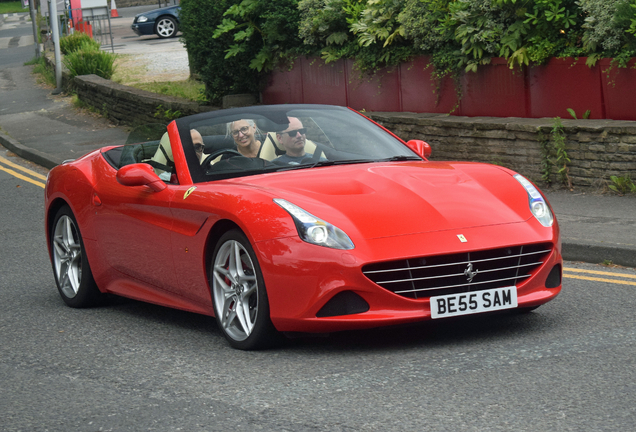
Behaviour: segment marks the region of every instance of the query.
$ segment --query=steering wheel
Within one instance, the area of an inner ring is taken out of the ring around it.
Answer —
[[[227,154],[227,157],[223,157],[220,159],[226,159],[235,156],[243,156],[238,150],[230,148],[224,148],[226,149],[221,149],[214,152],[206,157],[201,164],[201,166],[206,167],[215,159],[219,156]]]

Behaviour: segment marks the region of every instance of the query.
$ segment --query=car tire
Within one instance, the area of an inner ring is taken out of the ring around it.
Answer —
[[[55,216],[50,234],[51,258],[55,280],[61,297],[68,306],[76,308],[90,307],[99,303],[103,296],[99,290],[93,277],[86,253],[82,237],[76,220],[69,206],[65,205],[59,209]]]
[[[216,320],[225,337],[231,346],[238,349],[247,350],[261,349],[271,347],[279,338],[279,334],[275,329],[270,319],[268,300],[263,277],[254,251],[245,235],[240,230],[231,230],[222,235],[215,248],[211,261],[209,275]]]
[[[171,17],[167,16],[163,16],[158,19],[155,26],[155,33],[161,38],[170,38],[176,36],[178,29],[178,25],[175,19]]]

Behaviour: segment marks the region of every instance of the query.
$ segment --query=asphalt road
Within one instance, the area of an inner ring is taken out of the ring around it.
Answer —
[[[78,311],[65,306],[56,291],[43,231],[43,168],[21,161],[0,147],[0,302],[2,309],[0,316],[0,410],[2,431],[175,431],[179,430],[292,431],[516,430],[533,431],[603,431],[632,430],[636,420],[636,323],[634,319],[636,270],[566,262],[563,293],[555,300],[526,315],[502,315],[432,323],[415,326],[336,334],[326,338],[300,338],[272,351],[246,352],[230,349],[212,318],[117,298],[99,308]],[[7,162],[26,166],[26,172]]]
[[[323,431],[485,430],[562,431],[633,430],[636,419],[636,324],[633,311],[636,307],[636,270],[566,262],[563,293],[554,301],[525,316],[503,315],[423,324],[417,326],[335,334],[327,338],[301,338],[273,351],[243,352],[230,349],[212,318],[117,298],[97,309],[76,310],[66,307],[57,293],[47,253],[43,225],[43,186],[46,169],[22,161],[0,147],[0,415],[0,431],[216,431]],[[10,37],[12,47],[0,50],[0,96],[9,94],[23,62],[33,58],[34,49],[4,27],[0,37]],[[9,115],[20,100],[2,100],[2,115]],[[51,98],[45,109],[53,110],[56,100]],[[43,89],[34,89],[37,98]]]

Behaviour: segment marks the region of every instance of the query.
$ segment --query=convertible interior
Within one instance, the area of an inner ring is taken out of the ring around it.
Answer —
[[[116,169],[135,163],[148,163],[156,153],[159,147],[160,139],[146,142],[134,144],[127,144],[123,146],[114,148],[103,153],[106,160]],[[211,155],[223,150],[236,150],[236,145],[232,137],[224,135],[207,135],[209,136],[202,136],[205,146],[204,155]],[[271,132],[260,136],[263,143],[259,152],[259,158],[270,161],[286,153],[282,146],[278,141],[275,133]],[[313,154],[317,146],[310,140],[306,140],[305,151]]]

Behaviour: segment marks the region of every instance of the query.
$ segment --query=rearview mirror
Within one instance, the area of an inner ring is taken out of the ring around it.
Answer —
[[[429,144],[424,141],[420,140],[410,140],[406,143],[409,148],[415,152],[420,156],[427,159],[431,156],[432,150]]]
[[[166,189],[166,185],[156,174],[150,165],[143,163],[139,163],[135,164],[127,165],[118,170],[116,178],[119,183],[125,186],[149,186],[154,192],[159,192]]]

